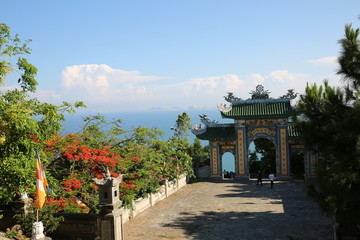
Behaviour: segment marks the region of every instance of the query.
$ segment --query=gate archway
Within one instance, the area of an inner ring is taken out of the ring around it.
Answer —
[[[305,151],[292,151],[290,155],[290,174],[292,178],[297,179],[303,179],[305,176]]]
[[[235,176],[235,157],[233,153],[229,151],[226,152],[221,155],[221,164],[222,168],[223,178],[234,178]]]
[[[267,177],[271,173],[276,173],[276,154],[275,145],[273,141],[269,139],[265,138],[255,138],[249,145],[248,150],[253,149],[253,152],[249,154],[248,159],[249,174],[250,178],[256,178],[259,171],[262,173],[263,177]]]

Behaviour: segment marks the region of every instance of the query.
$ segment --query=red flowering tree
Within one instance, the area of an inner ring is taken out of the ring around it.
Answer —
[[[159,190],[161,185],[167,180],[176,179],[180,174],[192,172],[191,163],[191,157],[187,154],[188,142],[182,139],[172,138],[168,141],[160,141],[157,137],[161,134],[160,130],[139,127],[128,131],[121,130],[119,124],[121,120],[113,121],[114,127],[110,127],[101,116],[87,117],[82,133],[70,134],[65,136],[55,135],[49,140],[45,142],[45,150],[47,157],[46,171],[53,192],[46,203],[56,207],[59,211],[78,212],[85,212],[84,203],[91,212],[95,212],[98,199],[96,186],[93,180],[95,178],[102,178],[108,168],[113,177],[123,174],[123,180],[120,186],[120,196],[124,207],[132,207],[133,200]],[[108,131],[103,132],[104,126],[109,126]]]
[[[87,205],[92,211],[96,211],[97,195],[97,188],[93,181],[94,178],[102,178],[108,168],[112,175],[117,178],[121,159],[120,155],[111,151],[110,146],[105,146],[101,148],[92,148],[84,144],[84,141],[81,141],[81,135],[77,134],[70,134],[64,137],[57,136],[46,142],[47,146],[45,150],[51,162],[47,166],[47,171],[49,171],[53,181],[48,181],[53,184],[54,192],[54,196],[58,199],[64,199],[65,203],[59,210],[70,211],[82,211],[83,203]]]

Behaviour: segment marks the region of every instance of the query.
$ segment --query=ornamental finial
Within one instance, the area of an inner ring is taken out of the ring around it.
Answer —
[[[269,94],[271,93],[267,90],[264,90],[264,87],[260,84],[256,86],[256,90],[255,91],[251,91],[250,93],[251,95],[251,99],[269,99]]]
[[[105,177],[105,179],[111,179],[111,175],[108,167],[107,166]]]

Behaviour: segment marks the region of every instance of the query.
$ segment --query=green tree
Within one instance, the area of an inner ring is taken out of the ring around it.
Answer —
[[[258,160],[257,152],[255,151],[250,151],[249,156],[249,169],[251,174],[256,173],[261,170],[260,163],[259,158]]]
[[[276,156],[274,143],[269,140],[265,138],[258,138],[254,140],[256,152],[261,154],[262,155],[260,159],[259,166],[260,170],[263,172],[264,176],[266,176],[271,173],[276,173]]]
[[[339,231],[351,231],[355,230],[360,231],[360,221],[359,219],[360,207],[360,129],[359,121],[360,115],[359,82],[359,71],[360,67],[359,60],[359,42],[358,37],[359,29],[352,29],[350,24],[345,26],[345,38],[339,41],[342,46],[342,51],[339,59],[340,69],[338,72],[348,84],[346,87],[333,87],[329,86],[328,82],[324,80],[324,85],[318,86],[315,84],[306,87],[305,94],[300,96],[297,113],[299,116],[299,129],[302,134],[309,149],[317,152],[320,156],[319,162],[317,168],[317,179],[309,186],[310,192],[319,202],[321,207],[329,214],[333,216],[338,224]]]
[[[359,32],[359,28],[353,29],[351,24],[345,26],[345,38],[338,40],[342,48],[341,54],[338,60],[340,67],[337,73],[342,76],[345,81],[351,84],[352,87],[358,91],[359,90],[360,82],[360,49]]]
[[[88,146],[96,148],[107,146],[111,146],[113,147],[117,145],[122,143],[122,139],[121,141],[119,137],[127,133],[127,131],[123,129],[121,125],[123,121],[122,119],[112,119],[111,121],[107,121],[104,116],[99,114],[97,115],[89,115],[83,119],[83,125],[81,135],[82,135],[82,139]]]
[[[235,101],[242,100],[242,99],[235,96],[232,92],[228,92],[226,97],[225,95],[224,98],[227,102],[231,102]]]
[[[278,97],[281,99],[288,98],[293,99],[297,97],[298,93],[296,93],[295,94],[294,89],[288,89],[286,94],[282,96]]]
[[[37,82],[35,79],[37,72],[37,68],[28,62],[28,60],[23,56],[30,53],[30,49],[27,44],[32,40],[21,41],[18,34],[12,36],[10,31],[10,27],[3,23],[0,23],[0,84],[5,84],[7,77],[11,72],[15,72],[19,74],[18,82],[23,90],[27,90],[33,92],[36,90]]]
[[[293,152],[290,154],[291,166],[291,173],[292,177],[297,178],[302,178],[304,177],[305,169],[304,156],[304,152],[300,151],[301,152]]]
[[[200,166],[202,162],[210,158],[209,148],[205,146],[205,147],[202,146],[201,141],[197,138],[195,138],[193,143],[190,147],[189,155],[192,157],[193,165],[194,168],[196,168]]]
[[[191,119],[189,115],[185,112],[183,113],[178,115],[178,117],[176,121],[176,127],[171,129],[175,131],[175,134],[174,132],[175,137],[182,139],[188,137],[189,135],[189,131],[191,128]]]
[[[172,166],[176,168],[176,174],[173,176],[177,176],[182,173],[187,173],[189,177],[193,176],[192,159],[190,155],[191,149],[191,145],[187,137],[189,136],[189,131],[191,128],[191,119],[189,115],[185,112],[178,115],[176,122],[176,126],[173,130],[175,131],[174,136],[169,139],[168,142],[170,145],[173,152],[172,158],[176,163]]]
[[[44,147],[43,142],[60,132],[65,113],[70,113],[74,112],[74,107],[84,106],[81,102],[73,104],[65,102],[59,106],[40,102],[38,99],[29,97],[29,92],[35,92],[37,85],[36,77],[37,69],[27,61],[24,55],[29,54],[30,50],[27,45],[28,41],[22,42],[18,36],[19,35],[11,36],[10,29],[7,25],[0,23],[0,83],[5,84],[6,77],[10,76],[19,75],[18,83],[20,84],[21,90],[17,89],[0,92],[0,180],[2,183],[0,186],[0,202],[4,204],[8,204],[16,198],[18,194],[25,191],[30,192],[34,192],[35,186],[35,149],[38,148],[42,157],[45,157],[41,149]]]

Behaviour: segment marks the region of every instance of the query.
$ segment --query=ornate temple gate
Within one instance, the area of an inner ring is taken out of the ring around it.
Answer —
[[[271,141],[275,145],[276,165],[276,175],[281,178],[291,177],[290,173],[290,155],[292,152],[299,151],[304,152],[305,178],[315,176],[315,167],[317,156],[313,153],[307,151],[304,145],[296,143],[299,141],[293,141],[290,133],[289,132],[289,126],[281,121],[274,119],[268,119],[264,120],[252,120],[240,122],[236,122],[234,127],[235,141],[209,141],[210,145],[210,161],[211,177],[221,177],[224,169],[222,169],[222,155],[227,152],[231,152],[235,158],[235,169],[236,177],[243,177],[247,178],[250,176],[249,167],[249,146],[256,138],[265,138]]]
[[[283,98],[280,99],[258,98],[257,99],[241,100],[232,100],[230,108],[223,105],[217,106],[223,118],[230,118],[234,119],[234,124],[220,124],[217,122],[209,120],[206,115],[201,115],[201,121],[205,127],[195,125],[191,131],[200,139],[205,140],[209,140],[210,150],[210,176],[217,178],[222,177],[222,162],[221,157],[226,152],[232,152],[235,158],[235,172],[237,178],[250,178],[249,165],[249,154],[248,150],[251,142],[258,138],[265,138],[273,142],[275,149],[276,174],[278,178],[287,178],[291,177],[291,167],[290,154],[295,151],[300,151],[304,152],[304,178],[315,176],[315,167],[317,159],[316,155],[305,150],[304,146],[301,141],[301,137],[296,131],[295,125],[289,121],[292,109],[290,102],[291,99]],[[255,94],[264,94],[264,90],[257,87]]]

